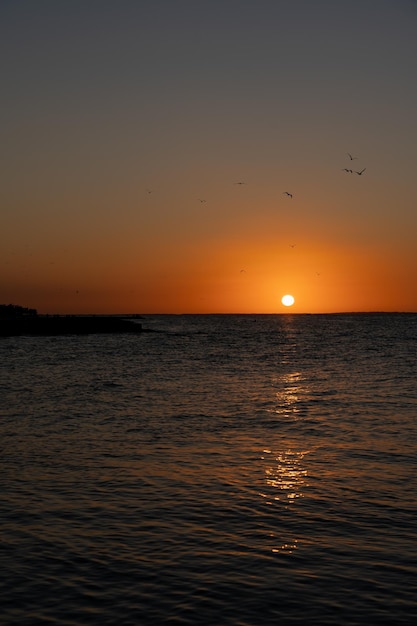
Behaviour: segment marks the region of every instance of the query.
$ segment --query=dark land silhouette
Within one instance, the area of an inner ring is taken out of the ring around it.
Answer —
[[[16,305],[0,305],[0,336],[41,335],[93,334],[102,333],[138,333],[143,332],[142,324],[137,321],[138,315],[117,316],[93,315],[39,315],[36,310]]]

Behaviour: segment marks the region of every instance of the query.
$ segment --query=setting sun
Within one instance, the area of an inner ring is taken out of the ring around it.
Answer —
[[[289,294],[287,294],[282,297],[281,301],[284,306],[291,306],[293,305],[295,301],[293,296]]]

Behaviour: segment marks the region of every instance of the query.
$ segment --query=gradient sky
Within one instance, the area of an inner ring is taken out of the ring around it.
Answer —
[[[291,312],[417,311],[417,1],[401,0],[0,0],[0,61],[1,73],[0,140],[0,303],[25,305],[44,313],[284,313],[281,296],[290,292],[297,300]]]

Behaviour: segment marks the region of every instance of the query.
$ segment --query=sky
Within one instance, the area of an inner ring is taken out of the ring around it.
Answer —
[[[0,0],[0,301],[37,309],[39,313],[316,313],[368,311],[417,312],[417,2],[412,0],[91,0]],[[289,310],[280,303],[283,294],[293,294],[296,303]]]

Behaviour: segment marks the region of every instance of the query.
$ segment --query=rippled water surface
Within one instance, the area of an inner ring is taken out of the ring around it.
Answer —
[[[199,316],[148,316],[142,326],[155,332],[133,335],[1,338],[0,475],[1,623],[21,626],[36,624],[79,625],[146,625],[151,624],[264,626],[284,624],[345,625],[413,624],[416,617],[417,531],[417,315],[365,315]]]

